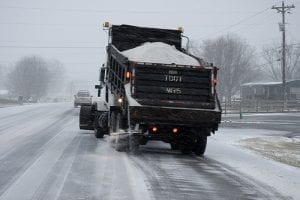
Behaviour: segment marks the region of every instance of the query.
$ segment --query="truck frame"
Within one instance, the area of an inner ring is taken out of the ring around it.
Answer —
[[[221,119],[221,107],[217,96],[216,87],[217,74],[218,68],[193,55],[187,53],[182,47],[182,30],[176,30],[140,27],[125,25],[113,25],[108,28],[110,40],[107,49],[107,60],[100,70],[100,85],[96,85],[100,100],[91,106],[82,106],[80,113],[80,129],[94,130],[96,138],[101,138],[108,133],[117,151],[130,150],[134,152],[138,150],[139,145],[144,145],[151,140],[163,141],[170,144],[171,148],[175,150],[180,150],[185,154],[193,152],[197,155],[204,155],[207,143],[207,137],[217,130]],[[190,65],[167,64],[132,61],[121,52],[141,45],[146,42],[161,42],[175,46],[177,50],[196,59],[200,64],[196,66]]]

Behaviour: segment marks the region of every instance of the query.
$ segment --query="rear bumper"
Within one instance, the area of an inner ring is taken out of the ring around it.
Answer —
[[[92,102],[88,102],[84,101],[86,102],[76,101],[73,103],[76,105],[92,105]]]
[[[132,123],[149,124],[173,124],[186,126],[201,127],[207,127],[212,128],[216,130],[221,120],[221,111],[216,110],[202,109],[179,108],[167,107],[143,106],[134,106],[129,108],[130,110],[130,117]]]

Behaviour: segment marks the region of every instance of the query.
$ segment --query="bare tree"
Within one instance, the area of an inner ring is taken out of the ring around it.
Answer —
[[[6,75],[5,68],[3,65],[0,65],[0,89],[4,89],[4,84],[6,77],[5,79]]]
[[[223,36],[213,40],[207,40],[203,42],[202,51],[201,56],[207,61],[212,63],[220,69],[218,75],[218,87],[219,97],[222,99],[226,99],[230,101],[233,95],[239,92],[241,84],[247,82],[253,81],[257,76],[258,72],[254,54],[254,49],[238,36],[234,34]]]
[[[281,49],[279,45],[273,45],[268,47],[264,47],[262,52],[262,56],[266,64],[262,66],[262,70],[267,77],[274,81],[282,81],[282,74],[281,53]],[[286,51],[286,79],[289,80],[300,78],[300,49],[295,47],[294,45],[288,45]]]
[[[63,65],[60,61],[56,60],[52,60],[47,62],[48,69],[51,75],[51,77],[49,83],[49,92],[51,95],[56,94],[60,92],[65,89],[64,85],[66,85],[66,78],[65,69]]]
[[[23,96],[25,100],[32,99],[33,101],[37,101],[48,92],[48,84],[51,76],[47,67],[47,64],[41,57],[35,56],[32,57],[26,57],[22,59],[18,62],[14,68],[8,75],[7,86],[10,92],[17,96]]]
[[[286,72],[287,70],[287,79],[290,80],[298,78],[300,78],[300,48],[293,45],[289,45],[287,51],[286,50],[287,67]]]

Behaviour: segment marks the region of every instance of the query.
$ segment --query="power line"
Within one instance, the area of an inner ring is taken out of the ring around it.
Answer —
[[[240,27],[240,28],[234,30],[233,32],[238,32],[245,29],[246,27],[247,29],[247,31],[252,30],[256,27],[254,26],[259,26],[265,25],[267,24],[261,22],[269,22],[270,18],[274,17],[273,16],[273,14],[268,14],[270,15],[266,15],[264,18],[264,19],[257,23],[247,24],[246,23],[244,27]]]
[[[243,19],[223,29],[217,31],[211,34],[210,35],[210,36],[230,29],[243,23],[244,22],[249,20],[267,11],[268,9],[269,11],[269,8],[265,8],[267,9],[264,9],[258,12]]]
[[[39,48],[44,49],[42,48],[49,49],[100,49],[98,48],[102,49],[107,47],[99,46],[93,46],[95,47],[89,46],[83,46],[79,47],[73,46],[27,46],[11,45],[0,45],[0,48]]]
[[[38,26],[73,26],[77,27],[78,26],[83,27],[81,26],[90,27],[98,27],[101,25],[97,24],[53,24],[49,23],[51,24],[38,23],[22,22],[0,22],[0,25],[21,25]]]
[[[87,65],[100,65],[102,62],[101,61],[97,62],[67,62],[59,61],[63,64],[72,65],[84,65],[82,64]],[[0,61],[0,64],[12,64],[16,62],[17,61]]]
[[[21,25],[38,26],[76,26],[74,27],[80,26],[93,27],[97,27],[97,28],[101,26],[102,25],[96,24],[59,24],[51,23],[47,24],[41,23],[21,22],[0,22],[0,25]],[[188,24],[190,25],[184,25],[184,27],[195,28],[209,28],[224,27],[228,27],[228,25],[223,24],[225,25],[220,24],[216,25],[201,25],[193,24],[195,25]],[[158,24],[156,25],[149,25],[152,26],[165,26],[169,27],[173,26],[174,27],[179,25],[174,25]],[[244,26],[253,26],[264,25],[262,24],[253,23],[249,24],[244,24]]]
[[[144,14],[175,14],[177,15],[181,13],[188,13],[193,14],[198,11],[198,14],[213,14],[211,13],[223,15],[226,14],[236,14],[253,13],[255,12],[249,11],[218,11],[220,12],[212,11],[203,11],[199,12],[199,10],[181,10],[179,13],[178,10],[157,10],[153,11],[141,10],[127,10],[123,9],[117,10],[118,9],[112,10],[104,9],[77,9],[57,8],[46,8],[32,7],[12,6],[0,6],[0,8],[11,9],[33,10],[50,11],[71,12],[85,12],[92,13],[90,12],[103,13],[123,13]]]

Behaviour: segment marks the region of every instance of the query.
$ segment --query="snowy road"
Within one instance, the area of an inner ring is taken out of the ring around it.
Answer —
[[[215,136],[209,138],[207,152],[205,157],[199,157],[182,155],[178,152],[171,151],[168,144],[151,142],[146,146],[142,147],[138,155],[134,155],[115,151],[109,144],[108,136],[102,140],[96,139],[90,131],[78,130],[78,118],[79,110],[66,103],[57,104],[43,104],[4,108],[0,108],[0,200],[53,199],[137,199],[187,199],[191,200],[197,199],[297,199],[300,195],[298,191],[300,183],[300,173],[299,168],[290,167],[264,158],[259,155],[243,149],[233,144],[232,135],[235,130],[228,128],[221,129]],[[249,132],[244,130],[237,134],[236,140],[245,137]]]

